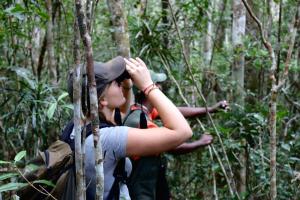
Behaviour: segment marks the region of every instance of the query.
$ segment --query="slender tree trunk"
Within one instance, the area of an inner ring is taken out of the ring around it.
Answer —
[[[213,49],[220,49],[223,47],[225,38],[225,30],[227,26],[228,21],[226,20],[227,18],[223,16],[226,15],[225,11],[227,7],[227,0],[215,0],[215,6],[214,10],[216,10],[216,9],[220,12],[221,12],[218,22],[217,26],[216,24],[215,38],[213,46],[214,46]]]
[[[111,15],[111,20],[114,27],[114,38],[116,41],[118,52],[118,54],[124,57],[130,57],[130,46],[128,29],[127,20],[127,16],[123,9],[124,1],[122,0],[107,0],[107,2]]]
[[[40,48],[41,38],[41,30],[36,26],[35,26],[32,31],[34,33],[30,33],[28,34],[32,35],[31,44],[32,45],[31,52],[31,60],[32,70],[34,75],[37,75],[37,67],[39,59],[38,50]],[[34,16],[33,19],[33,20],[37,22],[38,22],[37,19],[36,20]]]
[[[165,29],[166,28],[169,26],[168,9],[168,0],[161,0],[161,7],[162,11],[161,16],[162,14],[162,23]],[[167,48],[169,47],[169,43],[168,32],[165,32],[162,37],[163,37],[163,45],[166,49]]]
[[[87,28],[88,29],[90,36],[91,34],[91,23],[92,17],[91,19],[92,15],[91,17],[92,13],[92,11],[93,5],[92,7],[93,1],[94,0],[86,0],[86,12]]]
[[[275,76],[276,76],[277,81],[279,80],[278,77],[278,76],[280,72],[280,68],[281,54],[281,26],[282,16],[281,18],[282,14],[282,0],[280,0],[279,5],[279,15],[278,24],[277,41],[276,47],[277,63],[277,67]],[[277,83],[278,85],[278,82]]]
[[[86,18],[85,18],[82,4],[82,0],[75,0],[76,12],[78,23],[80,33],[85,49],[86,58],[87,62],[86,67],[87,65],[88,82],[90,101],[90,114],[92,122],[92,127],[94,142],[95,161],[96,177],[96,200],[103,200],[104,183],[103,162],[103,157],[102,153],[101,140],[99,128],[98,105],[96,86],[94,71],[93,52],[91,44],[91,38],[88,32],[87,27]]]
[[[184,47],[185,53],[189,61],[190,59],[190,54],[191,38],[191,33],[188,21],[187,16],[184,16],[184,28],[185,32],[184,36],[185,35],[183,43],[184,43]]]
[[[147,5],[147,0],[140,0],[140,5],[139,14],[142,18],[146,13]]]
[[[296,40],[297,42],[295,46],[296,47],[295,58],[296,62],[296,66],[300,66],[300,28],[299,28],[297,36],[297,40]],[[295,82],[299,81],[299,76],[300,72],[296,72],[294,73],[292,78],[293,82]]]
[[[43,41],[40,52],[37,65],[37,72],[38,80],[40,80],[41,76],[44,63],[44,59],[47,47],[47,37],[45,34]]]
[[[224,32],[225,32],[223,45],[225,50],[228,50],[230,45],[231,37],[232,33],[231,35],[231,29],[229,28],[225,28]]]
[[[233,90],[233,101],[243,107],[244,107],[244,67],[245,63],[244,58],[244,50],[243,39],[245,35],[246,25],[246,10],[241,0],[233,0],[233,10],[232,39],[234,51],[234,62],[232,68],[232,79],[235,83],[235,87]],[[239,153],[239,159],[241,164],[239,172],[239,178],[238,191],[240,194],[246,192],[246,156],[247,158],[245,148]],[[242,140],[241,142],[243,146],[246,146],[246,141]]]
[[[208,19],[207,23],[207,27],[206,32],[204,38],[204,48],[203,52],[205,67],[206,69],[210,65],[210,61],[212,56],[213,40],[213,27],[212,18],[212,14],[214,3],[215,0],[211,0],[210,3],[209,8],[207,12],[207,19]]]
[[[86,194],[85,189],[86,185],[85,182],[83,162],[84,162],[84,153],[83,155],[84,143],[82,146],[81,141],[82,141],[81,128],[81,78],[80,53],[80,35],[79,31],[78,26],[75,19],[74,28],[74,60],[75,62],[73,72],[73,92],[74,114],[74,120],[75,142],[75,153],[76,181],[76,196],[77,200],[85,200]]]
[[[53,36],[53,19],[52,14],[53,16],[52,7],[52,0],[47,0],[46,2],[47,10],[49,18],[47,24],[47,43],[48,61],[48,65],[50,81],[55,85],[57,82],[57,73],[56,69],[54,53]]]
[[[271,171],[270,173],[271,179],[270,183],[271,187],[270,192],[271,200],[275,200],[277,198],[276,171],[276,155],[277,151],[276,128],[276,120],[277,114],[276,116],[277,108],[277,97],[279,89],[283,86],[288,77],[288,72],[294,46],[296,37],[297,29],[300,25],[300,1],[298,1],[298,5],[295,17],[292,23],[294,27],[293,31],[290,33],[289,50],[288,48],[287,56],[283,73],[281,77],[278,74],[278,82],[275,75],[276,73],[276,67],[273,68],[271,72],[272,86],[271,92],[270,111],[270,120],[269,127],[271,136],[270,149],[270,161],[271,161],[270,165]]]
[[[215,1],[215,0],[211,1],[210,0],[209,8],[207,11],[207,19],[208,19],[206,27],[206,32],[204,38],[203,53],[204,61],[203,76],[202,80],[203,84],[202,89],[203,87],[203,93],[206,99],[210,102],[214,102],[215,100],[215,95],[213,94],[212,83],[213,76],[212,75],[213,71],[210,67],[210,62],[212,57],[213,45],[213,21],[212,17],[213,5]]]

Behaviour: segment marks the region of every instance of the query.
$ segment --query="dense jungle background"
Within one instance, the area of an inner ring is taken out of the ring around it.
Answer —
[[[163,86],[165,93],[176,105],[189,106],[210,106],[225,98],[230,104],[229,110],[211,114],[206,117],[189,120],[194,132],[194,140],[206,131],[214,136],[214,145],[183,156],[164,155],[168,162],[168,179],[173,199],[300,199],[300,31],[300,0],[161,0],[157,1],[143,0],[87,0],[82,3],[92,2],[86,9],[92,43],[94,60],[106,61],[117,55],[141,57],[151,69],[168,74],[168,80]],[[0,199],[16,198],[15,190],[27,184],[20,178],[21,168],[32,158],[57,138],[66,123],[73,115],[73,107],[66,92],[66,82],[68,73],[74,68],[74,40],[79,37],[74,30],[74,23],[76,18],[75,1],[51,0],[1,0],[0,5],[0,142]],[[85,50],[81,40],[81,62],[85,62]]]

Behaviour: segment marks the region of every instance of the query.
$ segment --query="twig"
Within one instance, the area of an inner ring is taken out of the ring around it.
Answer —
[[[231,182],[228,176],[227,175],[226,171],[223,165],[224,164],[222,164],[220,165],[221,169],[222,170],[228,185],[229,189],[231,195],[234,196],[233,190],[231,186]],[[222,163],[221,159],[220,158],[219,154],[218,153],[215,149],[213,145],[210,145],[213,151],[216,156],[219,163]]]
[[[39,192],[44,195],[49,196],[55,200],[57,200],[52,194],[47,191],[44,192],[40,190],[36,187],[35,188],[34,184],[31,183],[23,174],[18,168],[16,168],[19,173],[26,182],[32,187]]]
[[[215,173],[213,169],[213,161],[214,161],[213,159],[213,155],[212,151],[211,146],[208,146],[210,157],[210,158],[212,162],[212,167],[213,183],[213,195],[215,200],[218,200],[217,188],[216,183]]]
[[[287,132],[289,127],[293,121],[295,121],[298,117],[299,119],[300,115],[298,113],[297,115],[290,119],[285,125],[283,133],[284,137],[288,136],[287,135]]]

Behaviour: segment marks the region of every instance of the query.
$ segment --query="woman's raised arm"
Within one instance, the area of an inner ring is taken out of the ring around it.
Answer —
[[[153,84],[150,74],[145,64],[141,59],[137,58],[136,60],[132,59],[125,59],[126,63],[126,68],[128,72],[131,76],[134,83],[140,90],[145,92],[148,99],[151,103],[157,110],[159,114],[164,125],[164,127],[160,128],[142,129],[138,129],[130,128],[128,134],[127,148],[126,149],[127,155],[138,155],[142,156],[155,154],[170,150],[170,149],[174,148],[184,142],[192,136],[192,131],[189,125],[183,116],[173,103],[157,88]]]

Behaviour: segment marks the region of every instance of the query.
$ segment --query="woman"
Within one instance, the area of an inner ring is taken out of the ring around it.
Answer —
[[[106,63],[94,63],[97,88],[100,121],[105,121],[117,125],[114,116],[115,109],[127,103],[122,91],[121,76],[127,71],[136,87],[145,93],[148,99],[158,112],[165,127],[149,129],[143,129],[131,128],[123,126],[117,126],[100,129],[101,135],[101,142],[104,155],[104,199],[108,198],[109,193],[114,181],[113,173],[118,161],[122,158],[129,156],[141,156],[154,155],[175,148],[193,135],[190,127],[185,119],[176,107],[155,85],[151,79],[150,73],[145,64],[141,59],[126,59],[121,57],[117,57]],[[88,186],[87,191],[87,199],[93,199],[95,194],[95,172],[93,140],[92,135],[86,138],[86,182]],[[121,187],[121,198],[129,199],[127,187]],[[125,166],[127,174],[130,173],[130,163],[127,159]]]

